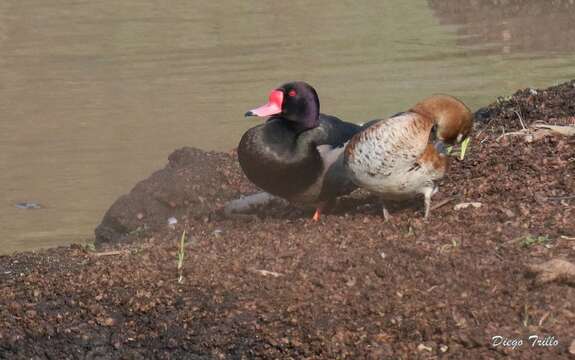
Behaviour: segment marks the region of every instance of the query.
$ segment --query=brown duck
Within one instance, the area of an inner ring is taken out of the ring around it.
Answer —
[[[425,207],[425,219],[429,216],[432,196],[437,190],[435,181],[443,177],[447,168],[447,157],[444,153],[444,144],[452,145],[461,142],[467,138],[472,128],[472,114],[465,104],[452,96],[442,95],[435,95],[421,101],[408,111],[386,119],[373,121],[365,125],[362,131],[354,135],[346,147],[344,154],[344,164],[352,181],[358,186],[380,195],[383,201],[383,212],[385,219],[390,217],[385,205],[385,200],[401,200],[423,194]]]

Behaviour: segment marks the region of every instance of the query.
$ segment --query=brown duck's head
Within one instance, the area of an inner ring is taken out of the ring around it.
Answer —
[[[433,120],[436,127],[436,138],[440,141],[449,144],[460,143],[468,137],[472,129],[473,123],[473,115],[467,106],[461,101],[454,97],[447,95],[433,95],[416,104],[411,110],[412,111]]]

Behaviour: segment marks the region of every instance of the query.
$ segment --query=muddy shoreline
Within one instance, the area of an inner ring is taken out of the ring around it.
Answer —
[[[311,223],[308,211],[277,205],[253,215],[229,218],[220,211],[227,201],[257,190],[242,176],[234,154],[207,152],[185,147],[172,154],[166,167],[144,180],[112,206],[96,231],[97,242],[0,257],[0,359],[125,359],[300,358],[323,359],[348,358],[492,358],[547,359],[569,358],[575,337],[575,289],[571,265],[575,263],[575,137],[555,134],[548,129],[524,130],[540,122],[556,125],[575,124],[575,80],[546,89],[525,89],[477,111],[475,131],[469,154],[463,162],[454,158],[433,202],[440,205],[424,223],[420,203],[392,208],[393,221],[384,223],[376,199],[360,191],[342,200],[338,206],[318,223]],[[178,282],[177,254],[182,231],[187,233],[182,272],[183,282]],[[471,202],[480,204],[455,211],[455,205]],[[537,336],[540,342],[533,346],[529,336]],[[492,337],[507,341],[496,346]],[[178,221],[169,226],[167,220],[173,217]]]

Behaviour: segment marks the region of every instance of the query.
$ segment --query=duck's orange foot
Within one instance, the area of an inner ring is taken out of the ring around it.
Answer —
[[[321,214],[321,209],[319,208],[317,208],[312,218],[312,220],[317,222],[318,221],[320,220]]]

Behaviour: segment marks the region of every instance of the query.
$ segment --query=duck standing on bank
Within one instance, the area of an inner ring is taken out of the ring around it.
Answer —
[[[360,130],[359,126],[328,115],[320,114],[320,105],[318,96],[314,88],[304,82],[289,82],[270,92],[268,104],[246,112],[246,116],[270,117],[266,122],[250,129],[243,135],[238,148],[238,155],[240,166],[250,181],[265,191],[299,205],[311,205],[317,207],[312,219],[319,220],[322,211],[338,197],[349,193],[356,188],[343,167],[343,156],[344,144]]]
[[[380,195],[384,201],[383,212],[385,219],[389,219],[389,214],[385,206],[385,200],[403,200],[423,193],[425,208],[425,219],[429,216],[432,196],[437,190],[435,181],[443,177],[447,167],[447,157],[444,153],[444,144],[450,145],[464,141],[468,137],[472,127],[472,114],[465,104],[456,98],[445,95],[435,95],[421,101],[408,111],[386,119],[371,122],[352,138],[344,151],[344,165],[355,184]]]

